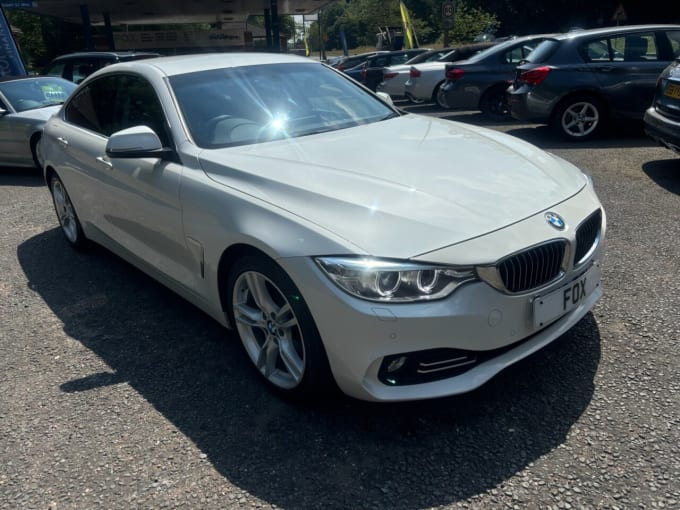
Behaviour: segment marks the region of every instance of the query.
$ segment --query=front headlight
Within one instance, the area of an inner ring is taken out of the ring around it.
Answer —
[[[472,267],[463,267],[441,266],[400,261],[387,260],[364,257],[318,257],[314,259],[329,278],[342,289],[352,295],[367,300],[385,302],[409,302],[440,299],[447,296],[463,283],[476,279],[476,273]]]

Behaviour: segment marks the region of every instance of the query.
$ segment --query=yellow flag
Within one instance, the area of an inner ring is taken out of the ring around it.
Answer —
[[[415,37],[414,34],[408,11],[402,0],[399,2],[402,20],[406,37],[406,46],[410,49],[415,47],[414,41]]]

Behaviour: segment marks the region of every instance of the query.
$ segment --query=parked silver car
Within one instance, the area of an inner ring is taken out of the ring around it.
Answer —
[[[43,127],[48,118],[59,110],[60,106],[76,87],[73,83],[60,78],[44,77],[25,77],[0,77],[0,166],[31,167],[40,167],[39,145]]]
[[[493,42],[484,42],[437,50],[432,50],[426,54],[420,55],[403,64],[386,67],[383,71],[382,81],[378,85],[376,91],[385,92],[393,98],[403,98],[405,95],[405,85],[409,77],[411,67],[417,64],[424,64],[432,62],[438,62],[445,67],[445,63],[458,61],[466,59],[479,52],[493,45]]]
[[[286,55],[245,53],[172,57],[108,66],[86,79],[44,129],[45,175],[65,238],[76,248],[97,241],[164,283],[224,325],[234,329],[256,370],[274,389],[291,396],[315,395],[336,384],[348,395],[367,400],[390,401],[431,398],[471,391],[507,367],[558,338],[588,313],[602,293],[599,282],[606,220],[590,179],[571,164],[514,137],[478,127],[400,112],[342,73],[310,59]],[[391,154],[392,164],[384,165],[384,154]]]

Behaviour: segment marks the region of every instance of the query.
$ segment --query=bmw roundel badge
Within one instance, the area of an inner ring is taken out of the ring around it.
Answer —
[[[559,230],[563,230],[566,224],[562,217],[555,213],[551,212],[546,212],[545,217],[546,221],[555,228]]]

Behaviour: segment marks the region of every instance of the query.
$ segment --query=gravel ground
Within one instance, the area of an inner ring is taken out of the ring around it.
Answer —
[[[680,158],[652,144],[638,131],[622,132],[592,143],[575,145],[559,142],[546,128],[509,123],[489,126],[522,137],[564,157],[592,175],[608,215],[608,250],[603,277],[605,297],[572,331],[547,348],[504,372],[475,392],[459,397],[399,405],[375,405],[336,396],[315,407],[294,406],[274,396],[259,382],[234,337],[196,309],[127,264],[101,249],[75,254],[59,233],[47,190],[38,174],[6,168],[0,174],[0,510],[22,509],[279,508],[289,509],[564,508],[680,508],[680,247]],[[478,114],[443,114],[425,106],[414,110],[473,123],[484,122]]]

